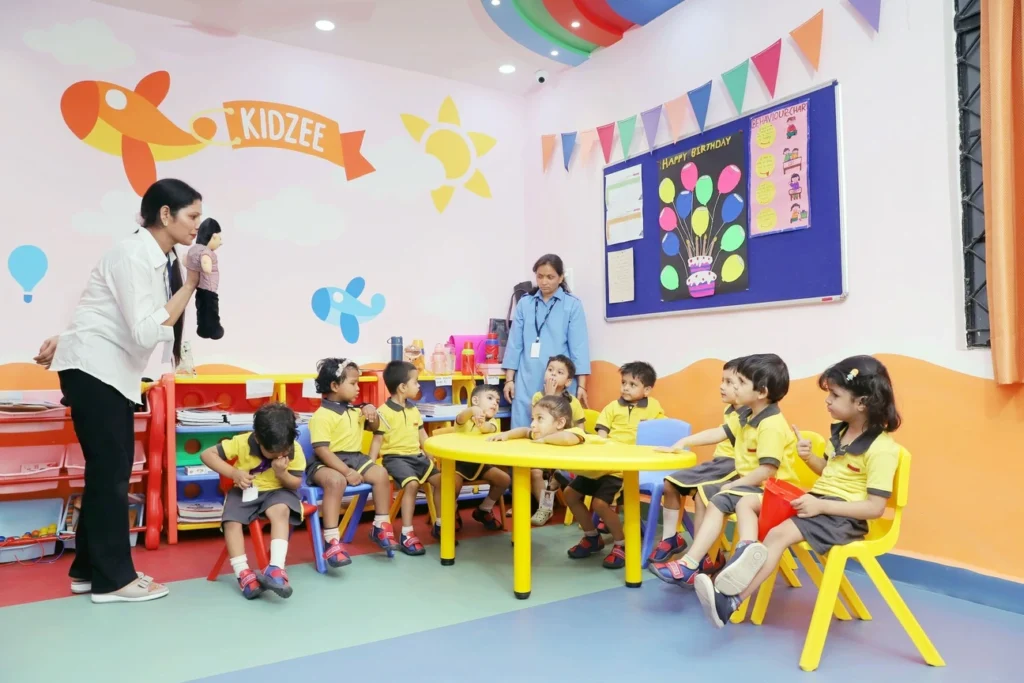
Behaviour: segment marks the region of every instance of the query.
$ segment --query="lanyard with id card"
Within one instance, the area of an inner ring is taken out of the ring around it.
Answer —
[[[556,302],[553,300],[547,310],[546,314],[542,322],[538,323],[538,318],[540,299],[535,297],[535,315],[534,320],[536,336],[534,343],[531,346],[530,357],[535,359],[540,358],[541,344],[541,333],[548,320]]]

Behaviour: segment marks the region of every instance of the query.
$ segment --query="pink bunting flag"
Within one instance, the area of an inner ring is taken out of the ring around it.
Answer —
[[[683,132],[685,121],[689,107],[687,95],[684,94],[664,104],[664,108],[671,136],[673,141],[677,141]]]
[[[781,54],[782,41],[780,39],[761,52],[750,58],[768,90],[771,98],[775,98],[775,94]]]
[[[641,113],[641,117],[649,150],[653,151],[660,124],[663,105],[658,106]]]
[[[554,134],[542,135],[542,168],[545,173],[548,169],[555,146],[556,138]]]
[[[592,149],[594,144],[597,140],[597,132],[593,129],[583,131],[579,131],[577,142],[579,149],[579,161],[583,166],[587,166],[589,162]]]
[[[614,122],[597,127],[597,133],[601,146],[604,158],[606,164],[610,162],[614,134],[615,124]]]

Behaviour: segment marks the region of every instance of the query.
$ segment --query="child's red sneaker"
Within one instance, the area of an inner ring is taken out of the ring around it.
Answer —
[[[592,554],[603,548],[605,544],[600,535],[590,536],[585,535],[578,544],[572,547],[567,551],[570,558],[575,559],[582,559],[588,557]]]
[[[264,590],[260,584],[256,574],[252,569],[246,569],[241,572],[237,579],[243,595],[246,599],[251,600],[257,598]]]

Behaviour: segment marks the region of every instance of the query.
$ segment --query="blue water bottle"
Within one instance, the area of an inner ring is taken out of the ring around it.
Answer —
[[[401,361],[404,357],[404,349],[403,338],[399,336],[393,336],[388,341],[390,348],[390,361]]]

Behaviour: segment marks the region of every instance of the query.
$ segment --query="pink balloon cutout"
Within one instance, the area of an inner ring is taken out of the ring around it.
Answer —
[[[729,165],[721,171],[718,181],[718,192],[724,194],[732,192],[739,182],[741,175],[740,169],[735,165]]]
[[[680,174],[681,183],[686,190],[693,191],[698,179],[698,170],[696,166],[693,162],[689,162],[682,167]]]
[[[663,231],[671,231],[676,227],[677,219],[675,212],[671,207],[664,207],[659,214],[659,225]]]

